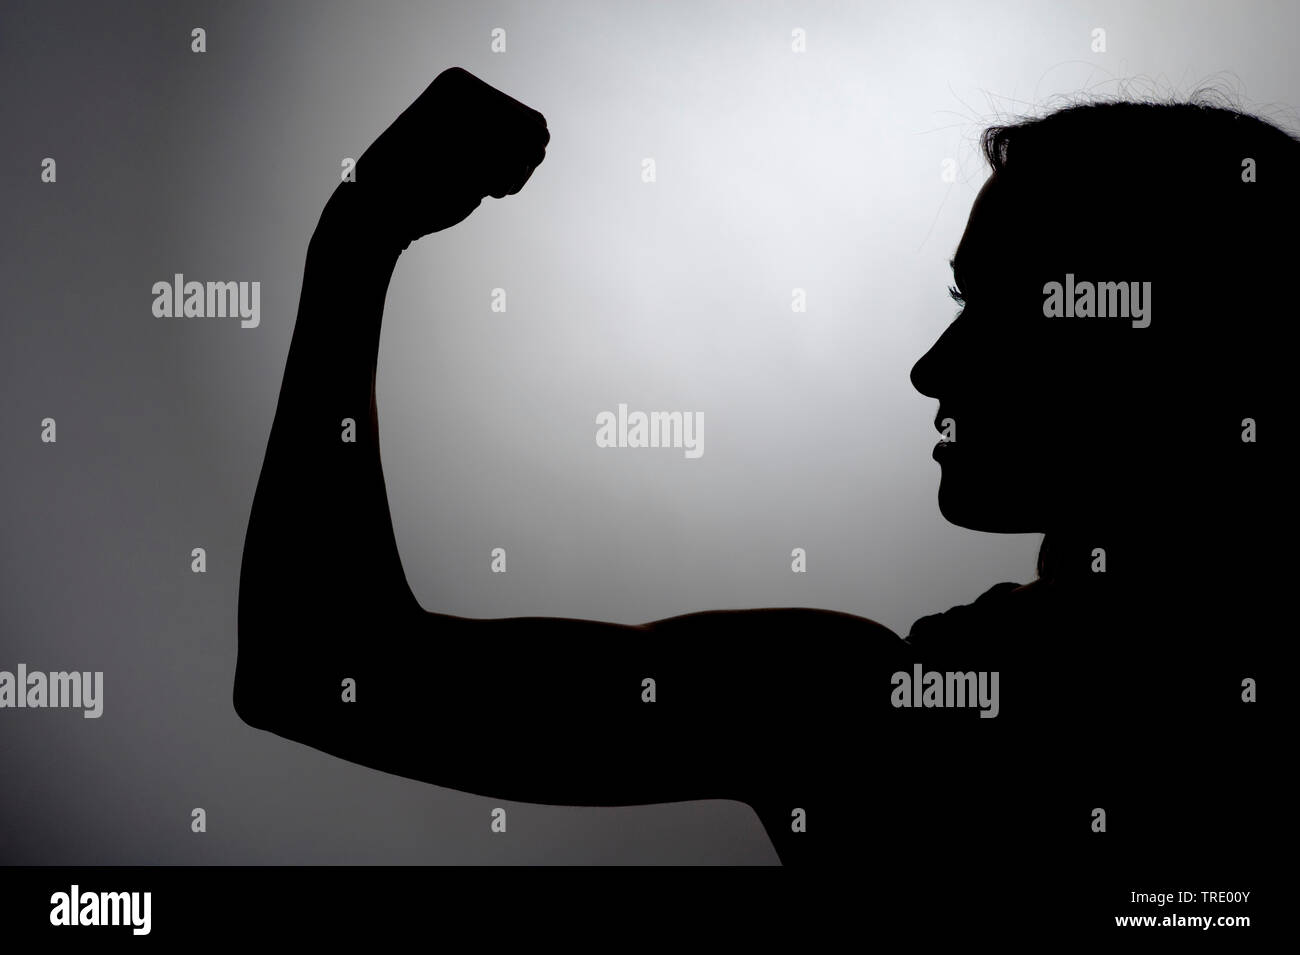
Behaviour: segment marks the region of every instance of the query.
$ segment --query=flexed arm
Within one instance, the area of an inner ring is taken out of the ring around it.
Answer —
[[[242,587],[254,625],[275,608],[312,606],[321,596],[330,595],[341,604],[383,604],[389,611],[416,606],[401,569],[385,495],[378,438],[375,380],[385,295],[399,256],[412,240],[460,222],[487,197],[517,193],[542,159],[549,136],[543,117],[457,68],[443,72],[358,160],[357,181],[341,183],[329,201],[309,245],[300,303],[278,405],[250,522]]]
[[[457,69],[443,72],[358,161],[356,182],[338,186],[309,245],[300,305],[278,405],[248,527],[241,578],[235,705],[245,722],[369,766],[472,792],[532,802],[615,805],[713,797],[744,799],[784,824],[790,810],[773,794],[812,784],[804,763],[825,771],[812,749],[838,747],[840,738],[806,738],[805,727],[825,723],[848,733],[860,658],[884,659],[900,641],[884,627],[845,613],[788,609],[690,614],[638,626],[554,618],[471,619],[424,611],[406,583],[389,513],[378,440],[375,377],[385,292],[401,252],[414,238],[461,222],[486,197],[517,193],[541,161],[550,136],[542,115]],[[789,734],[805,738],[798,760],[770,758]],[[352,419],[355,441],[345,441],[345,419]]]

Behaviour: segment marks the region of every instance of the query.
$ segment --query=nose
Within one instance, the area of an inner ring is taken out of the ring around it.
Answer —
[[[946,368],[955,321],[913,366],[910,373],[910,379],[913,386],[919,393],[939,399],[941,387],[948,376]]]

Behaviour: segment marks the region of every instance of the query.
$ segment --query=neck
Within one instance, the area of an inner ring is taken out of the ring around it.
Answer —
[[[1212,581],[1221,585],[1240,576],[1249,565],[1251,546],[1240,529],[1229,524],[1172,524],[1149,520],[1060,527],[1046,531],[1038,560],[1038,577],[1045,582],[1066,584],[1119,583],[1149,590],[1170,589],[1186,593]]]

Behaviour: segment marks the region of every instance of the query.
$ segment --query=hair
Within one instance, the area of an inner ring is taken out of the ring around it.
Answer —
[[[1117,229],[1114,218],[1092,225],[1081,221],[1076,232],[1083,242],[1144,256],[1189,277],[1177,309],[1179,335],[1193,342],[1191,355],[1210,356],[1215,391],[1231,409],[1271,407],[1261,391],[1278,380],[1266,363],[1281,360],[1278,341],[1292,294],[1287,280],[1300,256],[1296,235],[1300,219],[1300,138],[1267,120],[1226,103],[1226,97],[1209,90],[1183,102],[1123,101],[1077,102],[1043,116],[987,127],[980,138],[980,149],[992,173],[1005,181],[1044,186],[1043,197],[1055,196],[1072,175],[1081,183],[1098,183],[1103,195],[1114,197],[1143,213],[1139,227]],[[1050,532],[1045,536],[1036,561],[1039,578],[1055,576],[1056,554]],[[1259,471],[1232,471],[1238,496],[1256,494]],[[1253,549],[1264,529],[1240,514],[1252,537],[1234,544]],[[1255,173],[1255,181],[1246,180],[1246,166]]]
[[[993,172],[1003,171],[1023,153],[1061,153],[1066,149],[1075,149],[1095,135],[1093,142],[1109,150],[1120,150],[1126,141],[1196,146],[1196,155],[1187,157],[1202,160],[1222,155],[1238,169],[1243,157],[1278,159],[1294,164],[1300,154],[1300,138],[1262,117],[1223,103],[1216,103],[1207,92],[1187,101],[1173,102],[1116,100],[1074,103],[1037,118],[1030,118],[986,128],[980,138],[981,152]]]

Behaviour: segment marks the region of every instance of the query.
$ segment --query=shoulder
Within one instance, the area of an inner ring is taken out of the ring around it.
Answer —
[[[666,618],[643,625],[643,629],[660,634],[680,634],[689,633],[703,635],[715,633],[749,634],[757,636],[777,636],[784,634],[794,637],[852,637],[899,641],[899,636],[882,624],[862,616],[831,610],[797,607],[764,608],[704,611]]]
[[[1016,582],[1001,582],[988,589],[970,604],[959,605],[941,612],[921,617],[913,623],[905,640],[913,646],[934,646],[952,639],[979,637],[983,628],[1004,620],[1020,602],[1033,593],[1037,581],[1026,586]]]

